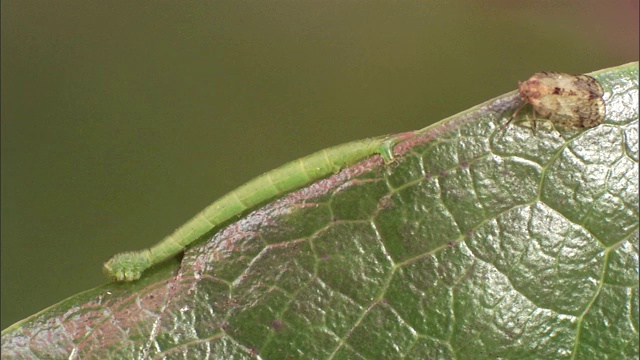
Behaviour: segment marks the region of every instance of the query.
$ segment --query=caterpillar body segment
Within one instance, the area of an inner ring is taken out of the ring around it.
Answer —
[[[312,182],[338,172],[342,169],[375,154],[380,154],[386,163],[393,162],[393,146],[409,134],[401,134],[360,140],[328,148],[293,161],[259,176],[221,197],[151,248],[120,253],[114,256],[104,264],[103,269],[105,274],[116,281],[122,282],[138,280],[145,270],[178,254],[187,246],[224,222],[266,201],[304,186]]]

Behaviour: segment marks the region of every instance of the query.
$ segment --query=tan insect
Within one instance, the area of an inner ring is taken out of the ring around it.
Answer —
[[[582,128],[589,128],[594,127],[602,123],[606,114],[605,102],[602,97],[604,93],[602,86],[593,77],[586,75],[574,75],[556,72],[539,72],[534,74],[527,80],[519,83],[519,94],[523,100],[521,105],[516,109],[511,118],[502,128],[506,127],[526,104],[531,104],[533,108],[533,128],[534,134],[536,127],[536,113],[556,124],[565,127]]]

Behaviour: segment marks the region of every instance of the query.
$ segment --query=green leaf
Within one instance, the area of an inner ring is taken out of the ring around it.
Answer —
[[[151,358],[282,359],[286,358],[341,359],[470,359],[483,358],[554,359],[637,358],[639,353],[638,258],[638,62],[594,73],[606,92],[607,117],[605,123],[589,130],[552,128],[541,124],[536,135],[523,122],[500,130],[518,102],[514,91],[419,131],[396,147],[398,161],[386,166],[378,155],[255,210],[187,250],[183,256],[150,270],[140,281],[130,284],[109,284],[74,296],[2,331],[2,358]]]

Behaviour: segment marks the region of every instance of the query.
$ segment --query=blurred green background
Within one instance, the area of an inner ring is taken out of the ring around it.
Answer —
[[[2,328],[67,297],[106,282],[100,264],[116,252],[150,246],[221,195],[262,172],[325,147],[365,137],[417,129],[516,88],[517,82],[540,70],[582,73],[638,60],[638,1],[449,1],[404,1],[160,1],[2,1],[1,198],[1,254]]]

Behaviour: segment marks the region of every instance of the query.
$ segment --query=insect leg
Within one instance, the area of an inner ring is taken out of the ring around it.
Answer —
[[[507,123],[500,127],[499,131],[501,131],[505,129],[514,119],[518,114],[520,111],[527,103],[526,101],[523,101],[521,104],[514,112],[511,116]]]
[[[533,115],[533,122],[532,127],[533,135],[536,136],[537,125],[537,121],[536,112],[534,108]]]

